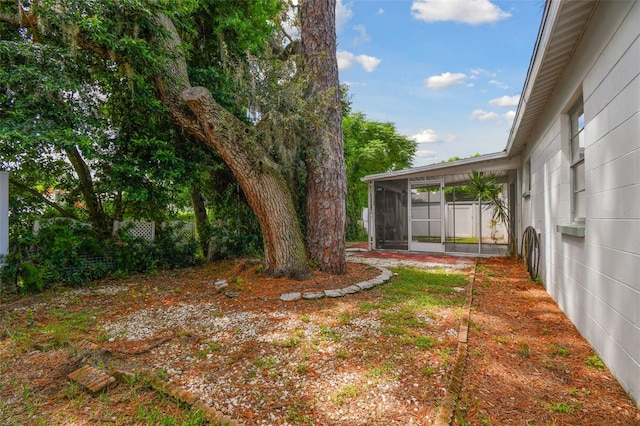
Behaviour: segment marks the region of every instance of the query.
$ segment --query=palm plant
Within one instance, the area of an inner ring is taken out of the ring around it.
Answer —
[[[511,221],[511,213],[507,203],[502,197],[502,187],[499,185],[497,177],[492,173],[479,172],[474,170],[469,174],[470,183],[465,189],[470,193],[481,203],[486,203],[486,208],[491,210],[492,216],[492,220],[504,224],[507,230],[508,238],[508,254],[514,256],[517,252],[517,246]]]

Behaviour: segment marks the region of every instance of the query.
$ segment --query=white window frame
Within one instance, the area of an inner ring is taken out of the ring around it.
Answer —
[[[585,147],[585,131],[584,108],[583,98],[580,98],[569,111],[570,131],[570,141],[569,145],[571,164],[571,214],[573,222],[584,222],[586,215],[586,182],[584,157]]]

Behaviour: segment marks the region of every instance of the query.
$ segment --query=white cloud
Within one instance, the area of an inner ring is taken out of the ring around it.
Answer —
[[[504,83],[494,79],[489,81],[489,84],[491,84],[499,88],[504,89],[508,89],[509,87],[508,85]]]
[[[353,53],[345,51],[337,51],[337,58],[338,68],[341,70],[350,68],[353,64],[355,55]]]
[[[354,55],[353,53],[345,51],[338,51],[337,56],[338,68],[342,70],[350,68],[355,62],[362,66],[365,71],[369,72],[373,72],[382,61],[378,58],[364,54],[360,55]]]
[[[501,115],[495,112],[480,110],[482,109],[477,109],[472,112],[471,117],[473,119],[477,119],[481,121],[498,120],[499,120],[503,117]]]
[[[515,111],[511,110],[503,114],[501,114],[491,111],[486,111],[479,109],[475,109],[471,114],[470,119],[476,119],[482,121],[492,121],[501,122],[506,121],[512,123],[515,117]]]
[[[472,75],[476,77],[480,75],[484,75],[490,77],[495,77],[498,75],[494,72],[490,71],[480,68],[476,68],[471,70]]]
[[[377,14],[377,15],[381,15],[384,14],[384,9],[380,8],[379,7]]]
[[[433,143],[438,141],[439,139],[438,135],[437,135],[433,129],[426,129],[424,130],[423,130],[419,133],[410,137],[415,141],[420,144],[427,143]]]
[[[353,12],[349,4],[345,5],[342,0],[337,0],[336,5],[336,32],[341,32],[341,31],[349,20],[353,17]]]
[[[427,87],[432,88],[440,88],[461,84],[466,77],[466,75],[462,73],[455,73],[445,72],[444,74],[428,77],[425,81]]]
[[[456,139],[456,135],[452,134],[445,134],[443,138],[444,141],[447,142],[452,142]]]
[[[520,96],[521,95],[511,96],[506,96],[506,95],[499,98],[496,98],[489,101],[489,104],[495,106],[504,107],[517,106],[519,102]]]
[[[413,16],[417,19],[425,21],[430,23],[440,21],[451,21],[464,23],[474,25],[496,22],[511,16],[511,14],[502,10],[497,6],[488,0],[414,0],[411,8]]]
[[[355,45],[368,42],[371,41],[371,37],[368,34],[365,26],[363,25],[356,25],[355,27],[354,25],[354,30],[360,34],[354,39],[353,44]]]
[[[381,61],[380,59],[375,57],[362,54],[364,55],[359,55],[355,58],[358,63],[368,72],[374,72],[377,67]]]
[[[512,123],[515,117],[516,113],[515,111],[511,110],[504,114],[506,120],[507,120],[511,123]]]

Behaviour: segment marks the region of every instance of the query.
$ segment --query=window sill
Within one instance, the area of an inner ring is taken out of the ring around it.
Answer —
[[[581,238],[585,238],[585,225],[580,223],[571,223],[573,224],[557,225],[556,227],[556,231],[562,234],[576,237]]]

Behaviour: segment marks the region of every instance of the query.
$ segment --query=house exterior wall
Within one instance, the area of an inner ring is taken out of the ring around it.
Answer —
[[[636,403],[640,406],[640,24],[640,3],[627,1],[599,2],[578,47],[568,66],[564,71],[549,103],[522,155],[522,167],[530,165],[531,173],[530,194],[520,200],[521,230],[532,225],[540,235],[541,249],[540,276],[549,293],[592,346]],[[581,95],[584,102],[585,138],[586,218],[584,225],[585,237],[572,236],[558,231],[557,226],[571,223],[571,179],[568,111]]]

